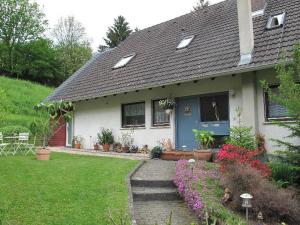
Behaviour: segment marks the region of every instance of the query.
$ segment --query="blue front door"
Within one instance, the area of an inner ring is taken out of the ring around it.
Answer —
[[[228,93],[219,93],[214,95],[202,96],[197,96],[178,98],[176,104],[176,149],[179,150],[184,149],[191,150],[197,148],[197,143],[195,142],[194,135],[192,131],[194,129],[204,130],[208,130],[213,132],[215,136],[225,136],[229,135],[229,124]]]
[[[189,97],[185,98],[179,98],[176,103],[176,131],[177,129],[176,136],[176,149],[194,149],[196,148],[196,144],[194,140],[194,135],[192,131],[192,129],[198,129],[200,116],[199,103],[199,97]]]

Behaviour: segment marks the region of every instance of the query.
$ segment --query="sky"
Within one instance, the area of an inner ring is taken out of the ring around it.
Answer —
[[[91,43],[93,50],[97,50],[98,44],[105,44],[102,37],[105,37],[108,27],[112,25],[114,18],[120,15],[123,15],[129,23],[131,29],[137,28],[141,29],[160,23],[179,16],[190,12],[199,0],[117,0],[36,0],[42,7],[48,21],[50,29],[56,24],[61,17],[73,16],[85,27],[87,35]],[[210,0],[210,4],[214,4],[223,0]]]

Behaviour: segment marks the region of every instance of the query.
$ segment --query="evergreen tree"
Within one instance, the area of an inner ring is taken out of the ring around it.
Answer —
[[[114,25],[108,28],[108,32],[106,34],[106,38],[104,38],[105,43],[111,48],[116,47],[120,42],[124,40],[130,35],[132,31],[129,26],[129,24],[123,16],[119,16],[115,19],[114,20]]]
[[[277,77],[280,83],[279,87],[279,94],[274,94],[269,87],[268,83],[263,80],[262,84],[265,89],[270,97],[271,100],[287,108],[288,111],[294,121],[293,123],[287,123],[283,121],[278,121],[274,122],[280,127],[287,128],[290,132],[289,138],[296,138],[300,139],[300,78],[300,44],[297,44],[294,49],[293,54],[292,60],[288,60],[284,55],[281,61],[276,68],[277,73]],[[285,149],[279,152],[283,161],[296,166],[300,166],[300,144],[293,144],[283,139],[284,140],[274,140],[278,145]]]
[[[209,1],[205,0],[199,0],[195,6],[193,7],[194,11],[197,11],[205,8],[209,6]]]

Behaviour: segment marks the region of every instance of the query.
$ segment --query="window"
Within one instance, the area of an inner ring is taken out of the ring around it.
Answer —
[[[188,47],[188,46],[192,41],[194,38],[194,36],[189,36],[184,38],[183,38],[179,44],[178,43],[177,49],[182,49]]]
[[[286,119],[290,117],[288,113],[288,110],[283,106],[271,101],[269,98],[267,93],[265,93],[265,97],[266,113],[266,118],[267,120],[282,119]],[[272,86],[270,88],[274,94],[278,94],[279,92],[278,86]]]
[[[282,13],[284,14],[280,14],[275,16],[270,16],[268,20],[267,27],[265,28],[270,29],[271,29],[279,27],[282,27],[284,24],[286,13]]]
[[[159,105],[159,100],[155,100],[153,101],[152,102],[152,125],[155,126],[169,126],[170,124],[170,116],[164,111],[166,110],[161,109],[161,107]]]
[[[115,65],[113,68],[116,69],[126,66],[131,60],[135,55],[136,54],[133,54],[125,56],[116,64]]]
[[[221,95],[208,96],[200,97],[201,122],[206,122],[221,121],[225,121],[229,120],[228,105],[229,100],[228,99],[228,94],[219,94]]]
[[[128,127],[141,126],[141,127],[145,126],[145,102],[141,102],[139,103],[123,104],[122,107],[122,127]]]

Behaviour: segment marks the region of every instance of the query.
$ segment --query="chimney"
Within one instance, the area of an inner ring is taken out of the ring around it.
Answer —
[[[251,0],[237,0],[238,20],[239,30],[240,52],[240,61],[239,65],[245,65],[250,63],[251,62],[252,54],[254,46],[254,35],[253,30],[252,13]]]
[[[266,0],[252,0],[252,12],[256,12],[257,11],[262,10],[264,9],[266,4]]]

